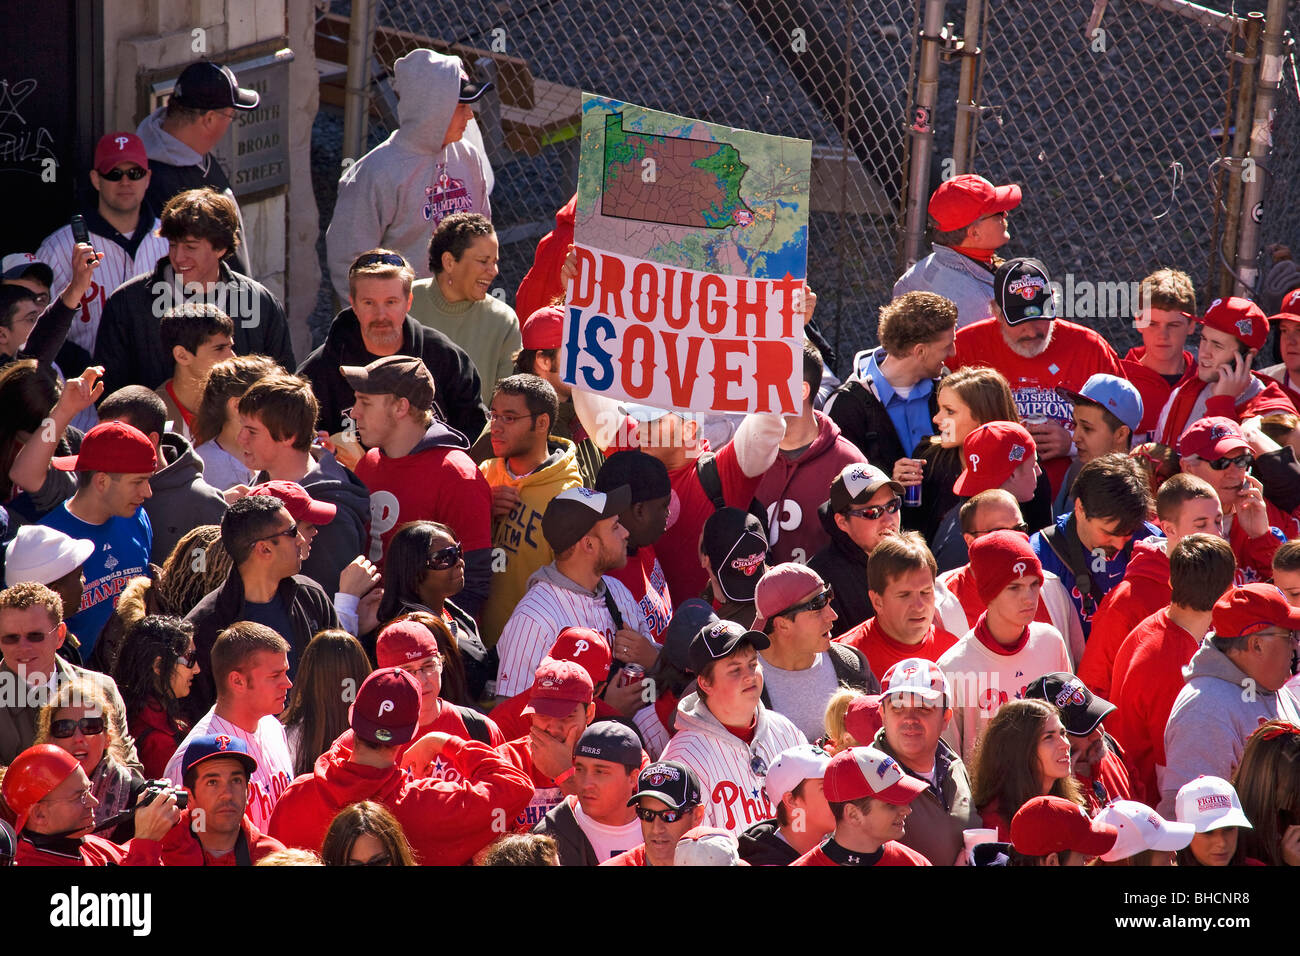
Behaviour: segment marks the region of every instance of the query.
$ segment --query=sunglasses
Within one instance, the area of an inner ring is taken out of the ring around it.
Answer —
[[[1254,465],[1255,458],[1252,453],[1246,452],[1232,458],[1225,456],[1207,462],[1212,469],[1216,471],[1222,471],[1233,466],[1249,469]]]
[[[378,264],[383,264],[398,267],[406,267],[407,263],[401,256],[391,253],[371,253],[359,257],[353,263],[350,271],[354,271],[359,269]]]
[[[877,520],[886,513],[893,514],[898,512],[902,505],[902,497],[895,496],[887,504],[871,506],[848,510],[847,515],[851,517],[856,517],[866,520]]]
[[[0,635],[0,645],[9,646],[14,646],[18,644],[20,640],[24,639],[31,644],[39,644],[43,642],[48,635],[53,633],[58,630],[58,624],[47,631],[34,631],[23,634],[12,633],[8,634]]]
[[[183,655],[178,655],[176,662],[179,666],[189,669],[197,664],[196,649],[192,648]]]
[[[1029,531],[1029,525],[1022,521],[1008,529],[990,529],[986,531],[975,532],[972,536],[977,539],[982,536],[998,530],[1012,530],[1027,534]]]
[[[113,169],[108,172],[99,174],[101,179],[113,182],[117,182],[123,179],[124,176],[131,181],[138,181],[148,175],[148,171],[138,166],[134,166],[128,170],[118,169]]]
[[[825,608],[833,599],[833,586],[827,585],[824,591],[805,602],[791,607],[779,613],[783,616],[794,616],[805,611],[819,611]]]
[[[286,537],[291,538],[295,537],[300,533],[296,522],[295,524],[284,530],[263,538],[257,539],[259,541],[271,541],[278,537]]]
[[[656,811],[638,806],[635,813],[642,822],[652,823],[658,818],[668,825],[677,822],[686,816],[688,809],[669,809]]]
[[[51,736],[55,738],[64,739],[73,737],[79,728],[83,735],[90,736],[101,734],[105,731],[105,718],[101,717],[84,717],[78,720],[68,719],[55,720],[51,723],[50,732]]]
[[[391,856],[387,853],[382,853],[371,858],[365,861],[348,860],[346,866],[374,867],[379,866],[387,867],[391,865]]]
[[[462,546],[458,543],[433,553],[425,566],[431,570],[447,570],[453,568],[460,560],[462,556]]]

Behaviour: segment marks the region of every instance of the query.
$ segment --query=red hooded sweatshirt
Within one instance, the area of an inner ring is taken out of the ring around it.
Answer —
[[[831,542],[820,520],[817,509],[827,500],[831,482],[847,465],[866,461],[858,448],[842,436],[840,427],[819,411],[813,411],[819,429],[816,438],[795,458],[780,450],[771,467],[764,473],[754,495],[768,512],[769,566],[792,561],[805,562]]]
[[[147,779],[158,779],[164,777],[167,765],[188,730],[186,726],[177,724],[170,719],[157,699],[151,696],[144,704],[132,712],[128,718],[128,728],[136,743],[137,751]]]
[[[563,298],[565,291],[560,281],[560,273],[569,244],[573,244],[577,193],[556,213],[554,230],[543,237],[537,245],[533,264],[519,285],[515,299],[515,310],[521,324],[534,312]]]
[[[339,740],[317,760],[313,773],[299,776],[282,795],[269,824],[271,835],[288,846],[319,852],[331,820],[345,807],[366,799],[382,803],[393,813],[402,827],[419,864],[429,866],[461,865],[504,833],[503,825],[526,805],[534,790],[527,776],[485,744],[452,738],[440,755],[453,763],[466,779],[463,783],[450,783],[424,778],[409,781],[399,767],[375,768],[351,762],[352,751]]]
[[[162,841],[162,866],[237,866],[237,856],[234,851],[215,857],[207,852],[191,830],[191,809],[187,808],[182,814],[177,824],[166,835]],[[250,862],[254,865],[266,855],[285,848],[281,842],[263,833],[245,816],[242,820],[243,834],[248,846]]]
[[[89,835],[78,839],[60,838],[51,839],[24,831],[19,838],[14,861],[15,866],[65,867],[70,866],[160,866],[161,843],[155,840],[134,839],[121,846],[100,837]]]
[[[1171,600],[1170,563],[1162,542],[1139,541],[1134,544],[1133,552],[1124,577],[1104,598],[1093,617],[1091,632],[1077,670],[1077,675],[1093,693],[1107,700],[1111,700],[1111,678],[1114,662],[1119,648],[1137,625],[1157,611],[1168,606]]]
[[[1160,414],[1173,388],[1163,376],[1140,363],[1146,352],[1145,346],[1138,346],[1129,350],[1120,363],[1124,375],[1138,390],[1142,400],[1143,415],[1137,431],[1139,435],[1154,432],[1158,424]],[[1184,374],[1176,384],[1181,385],[1196,374],[1196,358],[1187,350],[1183,350]]]

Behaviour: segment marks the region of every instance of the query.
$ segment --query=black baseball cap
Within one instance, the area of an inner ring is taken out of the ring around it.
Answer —
[[[619,764],[626,767],[640,767],[642,760],[642,747],[636,733],[624,724],[613,720],[603,720],[588,726],[576,743],[573,756],[603,760]]]
[[[1093,694],[1077,676],[1067,672],[1054,672],[1038,678],[1028,684],[1024,692],[1025,699],[1040,699],[1055,705],[1061,713],[1061,720],[1068,734],[1076,736],[1086,736],[1094,730],[1105,716],[1117,709],[1115,705]]]
[[[458,103],[474,103],[494,87],[490,80],[479,83],[470,80],[462,71]]]
[[[1052,290],[1050,277],[1044,264],[1036,259],[1023,257],[1005,261],[994,274],[994,297],[1003,314],[1008,325],[1013,326],[1024,322],[1055,319],[1057,315],[1055,299]]]
[[[634,504],[670,496],[672,490],[666,466],[658,459],[638,449],[617,451],[606,459],[597,475],[594,487],[597,492],[607,493],[623,485],[628,486],[631,493],[630,502]]]
[[[641,797],[649,797],[659,800],[672,809],[680,810],[698,806],[701,802],[701,787],[698,777],[688,766],[675,761],[658,761],[647,766],[638,776],[637,790],[626,805],[633,807]]]
[[[184,107],[201,110],[214,110],[232,107],[241,110],[253,110],[259,105],[260,97],[256,91],[239,87],[235,75],[228,67],[207,61],[190,64],[180,75],[173,88],[171,99]]]
[[[566,551],[589,533],[596,523],[622,513],[630,506],[631,491],[624,484],[604,494],[582,487],[569,488],[557,495],[548,503],[542,518],[542,534],[556,555]]]
[[[724,507],[713,512],[706,521],[703,529],[702,546],[726,599],[742,603],[752,602],[758,581],[766,571],[767,541],[762,524],[756,516],[747,511],[732,507]]]
[[[704,626],[696,634],[689,647],[689,657],[692,671],[698,675],[710,662],[730,656],[742,643],[750,643],[757,651],[770,647],[770,639],[760,631],[749,629],[733,621],[724,620]]]
[[[708,603],[700,598],[692,598],[682,603],[676,610],[662,634],[662,653],[669,664],[685,674],[692,671],[689,648],[697,633],[704,627],[720,620]]]

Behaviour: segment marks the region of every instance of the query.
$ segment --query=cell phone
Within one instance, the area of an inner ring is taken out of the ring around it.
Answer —
[[[80,214],[74,214],[70,220],[70,226],[75,243],[79,244],[84,243],[93,246],[91,242],[90,235],[84,219]]]

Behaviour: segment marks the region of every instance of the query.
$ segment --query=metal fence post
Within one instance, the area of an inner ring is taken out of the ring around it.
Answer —
[[[352,0],[348,41],[348,56],[344,113],[343,158],[356,161],[366,152],[371,64],[371,57],[375,28],[375,10],[371,0]]]
[[[975,101],[978,61],[982,52],[980,48],[983,11],[983,0],[967,0],[963,36],[963,53],[957,98],[953,148],[954,174],[962,174],[970,172],[972,144],[979,106]]]
[[[938,92],[938,76],[946,0],[926,0],[922,30],[918,39],[922,45],[917,93],[909,130],[913,144],[910,153],[909,187],[906,204],[904,246],[904,268],[909,267],[919,259],[925,232],[925,207],[928,197],[929,170],[934,138],[933,119]]]
[[[1244,32],[1244,53],[1236,52],[1238,36],[1235,30],[1230,40],[1233,48],[1229,54],[1229,69],[1237,72],[1239,85],[1233,120],[1235,131],[1232,136],[1231,157],[1226,159],[1223,179],[1226,195],[1226,209],[1220,251],[1223,259],[1215,261],[1219,278],[1217,295],[1229,295],[1234,281],[1232,268],[1236,261],[1242,204],[1242,190],[1246,156],[1250,142],[1250,120],[1255,92],[1254,69],[1257,62],[1262,15],[1252,12],[1241,25]]]
[[[1272,140],[1271,129],[1275,101],[1283,71],[1283,41],[1286,28],[1287,0],[1270,0],[1267,8],[1250,143],[1250,157],[1253,161],[1250,178],[1244,183],[1241,234],[1237,252],[1238,295],[1252,294],[1259,278],[1259,228],[1263,213],[1263,167],[1267,167]]]

